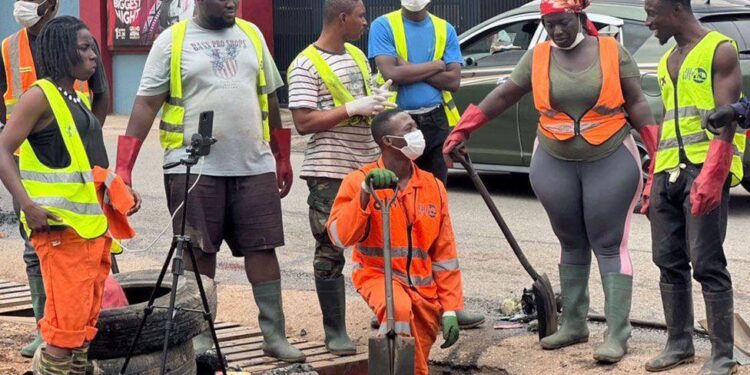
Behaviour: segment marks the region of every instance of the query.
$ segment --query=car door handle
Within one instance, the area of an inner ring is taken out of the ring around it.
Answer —
[[[501,77],[497,79],[496,84],[498,86],[500,86],[504,84],[509,80],[509,76],[504,76],[506,77]]]

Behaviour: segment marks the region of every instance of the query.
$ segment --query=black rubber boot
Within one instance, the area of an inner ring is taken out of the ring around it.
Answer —
[[[343,275],[337,278],[329,280],[317,279],[315,281],[317,293],[322,312],[326,347],[332,354],[342,356],[356,354],[356,347],[347,334],[345,317],[346,313],[345,292],[345,284]]]
[[[560,327],[557,332],[542,339],[540,343],[543,349],[551,350],[560,348],[579,343],[587,342],[589,337],[589,331],[587,325],[587,318],[589,306],[589,300],[588,283],[590,271],[590,266],[568,265],[560,264],[559,269],[562,294],[562,322]]]
[[[700,372],[701,375],[721,375],[734,374],[737,370],[737,363],[733,358],[734,336],[733,291],[730,289],[730,291],[714,293],[703,291],[706,308],[709,336],[712,345],[711,354],[709,358],[703,366]]]
[[[645,369],[650,372],[657,372],[669,370],[683,364],[694,362],[695,351],[693,344],[693,332],[694,320],[691,284],[671,284],[661,283],[660,288],[664,314],[667,326],[668,338],[664,350],[645,364]]]
[[[275,280],[267,282],[254,284],[252,287],[255,300],[259,310],[259,325],[264,338],[262,347],[262,351],[267,355],[277,358],[282,361],[292,363],[300,363],[306,361],[306,356],[298,349],[292,346],[288,341],[285,334],[285,320],[283,311],[281,289],[281,280]]]

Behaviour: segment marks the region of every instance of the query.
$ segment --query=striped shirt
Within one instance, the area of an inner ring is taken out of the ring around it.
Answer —
[[[372,138],[370,126],[364,121],[351,125],[336,127],[326,131],[315,133],[308,142],[300,178],[316,177],[325,178],[342,179],[351,172],[377,160],[381,154],[379,148]],[[305,56],[300,55],[291,65],[289,71],[289,109],[312,109],[324,111],[335,108],[333,97],[310,60]],[[324,59],[355,99],[366,95],[365,85],[366,83],[356,62],[348,53],[334,54],[319,50]]]

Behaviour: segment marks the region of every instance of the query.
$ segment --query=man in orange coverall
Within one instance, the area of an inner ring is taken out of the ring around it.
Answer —
[[[373,120],[372,133],[382,152],[382,156],[379,160],[351,173],[344,179],[334,203],[328,223],[328,231],[333,243],[343,248],[354,246],[353,257],[355,264],[352,279],[355,286],[381,322],[379,334],[385,334],[386,320],[382,217],[372,198],[368,182],[372,181],[377,194],[383,200],[394,193],[389,187],[398,184],[398,198],[391,209],[391,250],[392,254],[395,330],[397,334],[415,337],[415,374],[427,374],[429,352],[441,327],[441,313],[444,342],[441,347],[446,348],[454,344],[460,335],[455,311],[463,309],[462,281],[448,206],[447,194],[442,182],[431,174],[418,168],[413,162],[424,150],[424,138],[411,116],[405,112],[390,110],[382,113]]]

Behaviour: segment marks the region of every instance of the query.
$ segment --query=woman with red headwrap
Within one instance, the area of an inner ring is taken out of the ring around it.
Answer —
[[[446,141],[443,152],[448,154],[467,141],[469,134],[517,103],[526,93],[533,93],[535,106],[540,115],[537,141],[531,162],[530,177],[533,188],[548,215],[562,249],[559,271],[562,294],[562,325],[556,333],[541,340],[543,349],[556,349],[588,340],[589,333],[586,322],[589,305],[588,283],[592,249],[598,261],[605,297],[605,312],[608,328],[604,342],[593,355],[598,362],[616,363],[626,354],[631,328],[629,321],[632,291],[632,266],[628,250],[628,238],[632,213],[642,190],[641,160],[629,128],[638,130],[650,155],[656,151],[658,128],[640,87],[640,72],[632,56],[614,38],[599,36],[595,26],[584,13],[589,0],[542,0],[540,7],[542,21],[549,38],[526,53],[507,81],[492,92],[477,106],[471,105]]]

